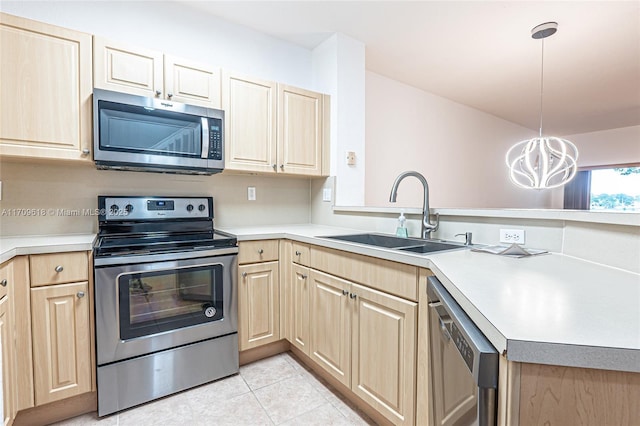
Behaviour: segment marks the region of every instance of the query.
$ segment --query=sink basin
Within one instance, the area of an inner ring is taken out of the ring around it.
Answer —
[[[410,238],[403,238],[390,235],[369,233],[356,234],[321,237],[330,239],[374,246],[393,249],[422,254],[447,250],[467,248],[468,247],[461,244],[454,244],[443,242],[436,240],[429,240]]]
[[[342,235],[322,237],[325,238],[334,239],[338,240],[387,248],[393,248],[413,246],[424,243],[424,240],[405,238],[397,237],[389,235],[367,233],[363,234]]]
[[[419,253],[428,253],[446,250],[457,249],[464,247],[465,246],[444,243],[440,242],[430,242],[428,243],[424,243],[420,246],[406,247],[399,248],[399,250],[410,252]]]

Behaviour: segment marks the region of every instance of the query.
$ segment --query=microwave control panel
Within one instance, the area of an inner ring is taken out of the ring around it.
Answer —
[[[209,154],[207,158],[217,160],[222,160],[222,120],[214,118],[209,118]]]

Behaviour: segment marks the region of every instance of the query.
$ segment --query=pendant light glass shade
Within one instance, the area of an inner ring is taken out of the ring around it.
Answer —
[[[578,151],[574,144],[567,140],[555,137],[539,137],[517,143],[507,152],[506,161],[510,171],[510,180],[519,187],[537,189],[554,188],[564,185],[576,175]]]
[[[578,151],[576,146],[568,140],[556,137],[542,137],[542,117],[544,70],[544,38],[551,36],[557,31],[557,22],[548,22],[537,26],[532,31],[532,38],[542,40],[542,58],[540,92],[540,122],[539,137],[519,142],[510,148],[506,155],[506,161],[511,181],[516,185],[523,188],[538,189],[547,189],[559,187],[569,182],[577,174],[577,165]]]

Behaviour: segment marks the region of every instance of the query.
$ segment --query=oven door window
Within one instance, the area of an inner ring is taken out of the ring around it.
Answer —
[[[138,106],[134,106],[105,101],[99,101],[99,141],[101,150],[127,152],[154,155],[164,155],[200,158],[202,153],[202,126],[200,117],[185,114]]]
[[[125,340],[223,319],[222,291],[223,266],[219,264],[188,268],[134,273],[121,275],[118,280],[120,328],[120,339]]]

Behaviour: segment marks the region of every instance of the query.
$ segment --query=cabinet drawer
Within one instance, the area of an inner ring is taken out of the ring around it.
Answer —
[[[300,264],[306,266],[310,266],[310,247],[306,245],[300,243],[292,242],[292,262]]]
[[[279,240],[262,240],[258,241],[239,242],[239,247],[238,262],[241,264],[253,263],[278,260],[279,256]]]
[[[88,256],[86,252],[69,252],[67,253],[62,253],[31,255],[30,259],[31,287],[44,286],[44,285],[86,281],[88,280]]]
[[[8,291],[10,285],[15,285],[11,282],[12,280],[11,267],[11,261],[8,261],[1,265],[0,266],[0,299],[6,295]]]
[[[418,290],[418,268],[413,266],[347,252],[313,246],[310,252],[310,266],[315,269],[329,273],[370,287],[417,302]]]

